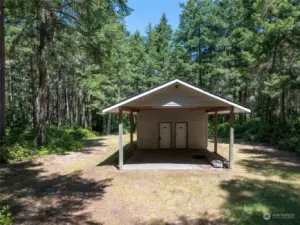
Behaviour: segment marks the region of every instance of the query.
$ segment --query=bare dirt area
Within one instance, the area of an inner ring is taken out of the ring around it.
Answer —
[[[44,157],[31,162],[20,163],[1,168],[1,205],[8,204],[12,206],[12,210],[15,217],[15,224],[109,224],[113,225],[136,224],[154,225],[169,224],[275,224],[300,224],[300,160],[292,153],[277,150],[268,146],[247,144],[235,144],[234,153],[235,166],[233,170],[211,171],[118,171],[115,165],[117,157],[117,136],[108,136],[87,141],[86,146],[82,151]],[[268,221],[264,220],[263,215],[266,211],[273,215],[277,213],[293,215],[293,218],[284,220],[272,219]],[[228,159],[228,143],[219,143],[219,153]],[[128,142],[129,136],[125,135],[125,142]]]
[[[108,147],[103,141],[105,140],[102,138],[97,138],[85,141],[85,148],[79,151],[69,152],[42,157],[35,160],[36,163],[40,163],[48,174],[57,173],[63,173],[63,174],[76,171],[77,170],[81,170],[86,168],[90,166],[90,163],[96,162],[106,156],[108,151]]]

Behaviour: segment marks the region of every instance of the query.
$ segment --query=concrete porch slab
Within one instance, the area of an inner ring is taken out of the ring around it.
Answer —
[[[214,168],[207,159],[209,150],[203,149],[158,149],[152,150],[149,149],[145,150],[137,150],[132,157],[127,160],[123,166],[123,170],[220,170],[220,168]]]
[[[206,167],[202,166],[204,165],[194,164],[184,164],[166,163],[145,163],[141,164],[127,164],[123,165],[123,170],[127,171],[142,170],[222,170],[222,168],[213,168],[212,166]]]

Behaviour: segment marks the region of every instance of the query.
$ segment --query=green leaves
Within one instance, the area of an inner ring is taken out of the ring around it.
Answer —
[[[11,225],[13,221],[14,217],[13,218],[11,211],[10,213],[10,208],[7,204],[6,206],[3,206],[0,212],[0,224],[3,225]]]
[[[289,82],[290,77],[288,75],[284,75],[272,74],[269,79],[264,82],[265,86],[264,93],[268,95],[273,98],[275,98],[279,96],[282,93],[283,89]]]
[[[233,0],[189,0],[181,4],[180,24],[176,30],[170,26],[166,13],[162,15],[158,24],[148,25],[144,36],[139,31],[132,33],[127,31],[123,18],[131,11],[125,0],[80,0],[76,1],[48,0],[35,1],[15,0],[6,0],[5,5],[6,22],[7,80],[7,125],[20,127],[35,126],[37,105],[35,105],[39,82],[38,62],[36,57],[40,50],[40,34],[46,33],[43,51],[47,72],[45,120],[50,124],[75,124],[87,126],[87,122],[99,129],[108,117],[101,117],[101,109],[171,79],[179,78],[187,81],[245,105],[253,110],[253,115],[261,117],[265,122],[273,118],[279,118],[280,111],[286,111],[288,120],[293,120],[299,114],[300,62],[300,1],[278,0],[259,0],[255,1]],[[114,123],[115,117],[110,117]],[[41,29],[42,21],[45,26]]]

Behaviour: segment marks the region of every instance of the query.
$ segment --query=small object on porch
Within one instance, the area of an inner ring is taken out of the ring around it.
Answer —
[[[218,168],[223,168],[223,166],[224,166],[222,161],[220,160],[212,160],[211,163],[213,167]]]
[[[229,162],[230,161],[227,160],[223,161],[224,168],[229,169]]]

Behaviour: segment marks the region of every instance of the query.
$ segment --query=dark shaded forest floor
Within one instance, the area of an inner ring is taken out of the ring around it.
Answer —
[[[294,154],[259,145],[235,144],[235,168],[231,171],[118,171],[115,165],[118,142],[117,136],[108,136],[86,141],[86,148],[79,152],[73,152],[43,157],[31,162],[13,164],[1,168],[1,205],[8,204],[12,206],[12,211],[15,216],[15,224],[144,224],[158,225],[163,224],[281,224],[300,224],[300,161]],[[228,152],[228,144],[219,144],[219,153],[227,158]],[[262,219],[265,212],[270,212],[274,216],[269,221]],[[279,218],[281,214],[288,214],[289,218]],[[125,142],[128,142],[129,135],[125,135]]]

